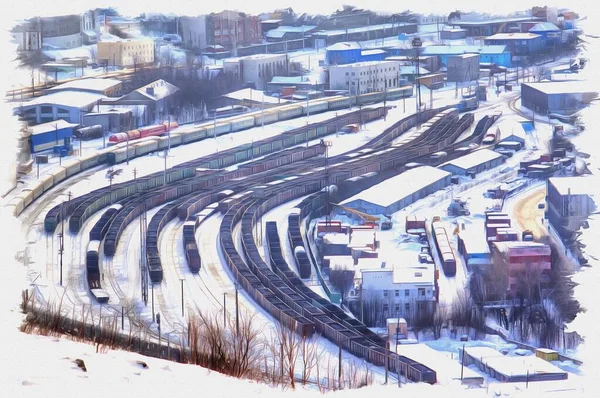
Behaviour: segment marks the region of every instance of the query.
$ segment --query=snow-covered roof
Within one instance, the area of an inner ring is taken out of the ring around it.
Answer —
[[[270,33],[274,32],[293,33],[307,33],[317,28],[317,26],[311,25],[304,25],[302,26],[280,26],[267,32],[267,37]]]
[[[54,91],[67,89],[96,91],[101,92],[119,85],[123,82],[117,79],[86,78],[72,81],[58,85],[47,90]]]
[[[463,241],[465,245],[467,254],[489,254],[490,252],[485,236],[482,232],[484,226],[481,224],[477,225],[472,225],[466,226],[465,230],[460,230],[459,235]]]
[[[311,83],[311,81],[309,77],[303,76],[290,76],[292,77],[284,76],[274,76],[270,82],[270,83],[289,84],[310,83]]]
[[[274,104],[290,102],[288,100],[280,99],[268,95],[264,95],[264,91],[256,90],[249,88],[244,89],[233,92],[223,95],[223,97],[237,100],[241,101],[244,100],[249,100],[257,102],[261,102],[263,101],[268,104]]]
[[[347,245],[349,242],[349,235],[342,233],[325,233],[322,238],[324,243],[326,244],[335,245]]]
[[[253,55],[245,56],[241,58],[243,62],[243,60],[252,60],[271,59],[278,59],[283,57],[281,56],[285,57],[285,54],[255,54]]]
[[[502,252],[506,252],[514,250],[523,250],[527,251],[531,254],[537,254],[541,252],[548,255],[550,254],[550,247],[547,245],[542,243],[530,241],[502,241],[498,242],[493,242],[493,244],[498,251]]]
[[[107,98],[102,94],[68,90],[70,91],[60,91],[47,94],[22,104],[25,107],[34,105],[49,104],[64,106],[69,107],[82,108],[94,104],[99,100]]]
[[[359,33],[373,31],[381,29],[389,29],[391,33],[392,27],[411,25],[415,24],[403,23],[396,23],[394,24],[385,24],[375,25],[353,28],[333,30],[323,30],[315,32],[314,35],[325,36],[333,36],[349,34],[355,33]]]
[[[392,61],[364,61],[362,62],[358,62],[350,64],[332,66],[331,69],[338,68],[338,69],[347,68],[357,68],[373,66],[388,66],[394,62]]]
[[[386,180],[341,202],[341,206],[357,200],[361,200],[381,206],[386,207],[394,203],[411,195],[416,191],[447,177],[450,173],[440,169],[429,166],[424,166],[412,169]]]
[[[494,35],[485,38],[484,40],[529,40],[541,37],[541,36],[536,34],[530,33],[520,33],[516,32],[514,33],[498,33]]]
[[[530,87],[534,89],[542,92],[546,94],[571,94],[588,93],[592,92],[590,83],[583,81],[547,81],[549,82],[531,83],[522,83],[522,85]]]
[[[159,79],[134,91],[154,101],[158,101],[174,94],[180,89],[173,85],[162,79]],[[153,94],[148,93],[146,89],[151,88],[153,89]]]
[[[105,111],[97,112],[86,113],[85,116],[97,116],[102,115],[121,114],[125,114],[130,113],[133,111],[129,108],[113,108]]]
[[[422,51],[422,55],[455,55],[467,53],[490,54],[500,54],[506,52],[506,45],[486,45],[482,46],[468,45],[434,45],[425,47]]]
[[[37,125],[33,126],[29,126],[28,129],[31,135],[36,135],[45,133],[57,130],[60,130],[65,128],[78,126],[78,124],[73,124],[61,119],[58,120]]]
[[[421,285],[433,285],[434,281],[434,271],[433,266],[408,267],[404,265],[395,264],[393,270],[393,284],[402,284],[407,283]]]
[[[465,21],[459,20],[452,22],[454,25],[465,26],[478,26],[492,24],[499,24],[513,22],[520,22],[535,21],[540,19],[536,17],[516,17],[514,18],[501,18],[484,20],[472,21]]]
[[[590,184],[593,183],[588,177],[582,176],[575,177],[553,177],[549,179],[549,183],[556,188],[560,195],[568,195],[570,190],[570,195],[590,195],[592,190]]]
[[[399,67],[399,71],[401,75],[411,75],[416,74],[417,69],[415,66],[409,65],[402,65],[400,66]],[[425,75],[431,73],[428,69],[421,67],[418,68],[418,73],[421,75]]]
[[[370,50],[365,50],[361,51],[361,55],[363,56],[372,55],[382,54],[386,54],[386,51],[385,51],[381,49],[372,49]]]
[[[467,155],[458,158],[448,162],[443,165],[447,165],[450,164],[461,169],[466,170],[470,169],[486,162],[497,159],[504,156],[496,152],[488,149],[480,149],[482,150],[475,151]]]
[[[568,374],[566,372],[546,361],[533,355],[523,356],[512,356],[504,355],[498,351],[489,347],[473,346],[465,347],[466,354],[483,362],[488,367],[494,369],[495,372],[508,376],[525,376],[528,374],[533,375],[542,373],[551,374]]]
[[[530,27],[529,32],[545,32],[552,31],[550,32],[556,31],[560,31],[560,30],[557,26],[550,22],[541,22],[534,25],[531,29]]]
[[[340,42],[335,44],[334,44],[326,48],[327,51],[338,51],[355,50],[360,49],[362,48],[358,42]]]
[[[260,22],[262,23],[278,23],[282,21],[282,19],[267,19],[269,20],[264,20]]]

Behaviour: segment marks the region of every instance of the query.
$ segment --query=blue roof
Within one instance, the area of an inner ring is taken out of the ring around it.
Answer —
[[[560,30],[557,26],[550,22],[540,22],[542,23],[538,23],[531,28],[530,27],[529,32],[553,32],[560,31]]]
[[[434,46],[428,46],[423,49],[422,52],[423,55],[456,55],[468,53],[489,54],[500,54],[506,51],[506,45],[499,45],[477,46],[472,45],[456,46],[450,46],[436,45]]]

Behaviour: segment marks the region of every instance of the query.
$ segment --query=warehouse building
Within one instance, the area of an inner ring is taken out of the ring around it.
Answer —
[[[258,54],[239,58],[237,61],[239,68],[238,68],[242,81],[246,83],[254,83],[256,89],[262,90],[266,88],[266,84],[275,76],[287,74],[288,69],[287,58],[286,54]]]
[[[433,193],[450,185],[451,173],[429,166],[423,166],[408,170],[394,177],[388,179],[341,202],[341,205],[361,212],[373,215],[389,215]]]
[[[325,60],[325,65],[341,65],[359,62],[378,61],[384,60],[388,54],[385,50],[379,49],[363,49],[358,42],[340,42],[328,47],[326,51]]]
[[[480,224],[476,225],[470,225],[465,228],[464,224],[458,234],[458,251],[463,257],[468,270],[472,272],[477,269],[482,270],[488,270],[492,263],[491,258],[490,249],[484,233],[483,234],[484,225]]]
[[[443,40],[455,40],[462,39],[466,38],[467,33],[467,29],[457,28],[444,28],[444,29],[440,31],[440,39]]]
[[[561,235],[566,236],[570,233],[579,229],[583,222],[597,207],[594,196],[590,192],[590,180],[585,177],[579,176],[577,177],[559,177],[549,178],[547,184],[547,205],[546,216],[550,222]]]
[[[461,55],[448,56],[447,73],[447,82],[468,82],[479,79],[479,58],[478,54],[461,54]]]
[[[411,23],[390,23],[386,24],[365,26],[354,28],[331,30],[323,30],[315,32],[311,35],[314,41],[314,47],[318,49],[327,47],[336,43],[344,41],[365,41],[394,36],[400,33],[410,34],[417,33],[417,24]]]
[[[75,123],[69,123],[63,120],[58,120],[56,121],[28,127],[30,147],[32,153],[37,153],[43,151],[52,149],[56,145],[63,145],[65,138],[69,140],[73,137],[73,128],[79,125]]]
[[[19,115],[26,121],[31,124],[37,124],[62,119],[70,123],[83,124],[83,115],[91,110],[102,100],[107,98],[103,94],[74,91],[61,91],[48,94],[23,103],[20,107],[15,108],[15,113]]]
[[[449,172],[453,175],[468,176],[474,177],[478,174],[484,171],[500,166],[505,160],[504,156],[498,153],[488,149],[482,149],[450,161],[440,166],[441,169]]]
[[[274,29],[266,31],[265,37],[268,42],[278,42],[290,40],[302,39],[317,29],[317,26],[311,25],[305,25],[301,26],[280,26]]]
[[[487,37],[483,40],[485,45],[506,45],[514,60],[533,55],[544,50],[546,45],[545,40],[543,36],[531,33],[499,33],[492,36]]]
[[[511,67],[511,54],[506,45],[487,45],[483,46],[467,45],[462,46],[454,45],[435,45],[425,47],[421,52],[422,55],[427,56],[438,56],[441,66],[448,67],[448,57],[463,54],[479,54],[479,63],[489,63],[506,67]]]
[[[449,22],[450,25],[461,28],[466,30],[467,37],[488,36],[500,33],[507,33],[516,30],[520,30],[520,24],[525,22],[536,21],[540,21],[540,18],[532,17],[517,17],[513,18],[502,18],[486,20],[473,21],[453,20]]]
[[[598,96],[598,92],[592,92],[588,83],[581,81],[554,81],[550,82],[528,83],[521,83],[521,104],[525,107],[539,114],[546,115],[549,113],[554,113],[569,114],[578,111],[583,105],[587,105]]]
[[[87,78],[83,78],[81,79],[73,80],[53,87],[47,90],[48,93],[67,91],[77,91],[101,94],[110,97],[121,96],[123,86],[122,81],[115,79]]]
[[[89,113],[85,114],[83,118],[83,126],[103,125],[103,132],[116,133],[128,130],[135,125],[132,118],[132,110],[125,108],[115,108],[104,111]]]
[[[546,43],[546,47],[555,48],[561,45],[562,40],[562,36],[561,29],[557,27],[557,26],[550,22],[540,22],[533,25],[527,32],[535,34],[542,36]]]
[[[551,250],[549,246],[538,242],[526,241],[501,241],[492,243],[492,252],[500,255],[508,269],[508,284],[507,289],[513,296],[517,293],[520,284],[535,277],[539,276],[541,286],[544,287],[550,282],[551,262]]]

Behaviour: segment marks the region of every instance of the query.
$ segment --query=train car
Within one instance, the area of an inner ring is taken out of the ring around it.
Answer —
[[[456,260],[452,251],[446,231],[441,222],[435,220],[432,224],[432,232],[438,252],[442,266],[445,275],[449,277],[455,276],[456,272]]]
[[[281,108],[278,112],[278,119],[279,121],[288,120],[302,115],[303,114],[303,110],[302,106],[298,105],[292,105]]]
[[[197,127],[189,131],[183,132],[181,133],[182,139],[182,144],[185,144],[201,140],[206,138],[207,137],[207,133],[206,128],[203,128]]]
[[[76,129],[73,133],[74,137],[82,141],[90,140],[102,137],[104,134],[104,127],[101,125],[93,125],[91,126],[83,127]]]
[[[255,126],[258,127],[264,124],[268,124],[276,122],[279,120],[278,112],[277,109],[268,109],[270,110],[265,110],[253,116],[255,120]]]
[[[255,121],[254,117],[250,116],[244,116],[242,117],[236,118],[230,122],[231,124],[231,131],[234,132],[254,127],[255,123]]]

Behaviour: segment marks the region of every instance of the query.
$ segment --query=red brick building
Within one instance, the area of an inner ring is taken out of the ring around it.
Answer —
[[[551,250],[548,245],[536,242],[524,241],[508,241],[506,242],[493,242],[493,249],[499,253],[503,258],[508,266],[508,289],[510,293],[514,295],[518,289],[520,283],[524,282],[541,272],[541,285],[544,286],[550,281],[551,263]]]
[[[226,10],[219,13],[210,15],[212,30],[212,37],[208,37],[208,43],[221,45],[230,48],[234,46],[242,46],[261,42],[262,37],[260,19],[256,16],[249,15],[239,12]]]

